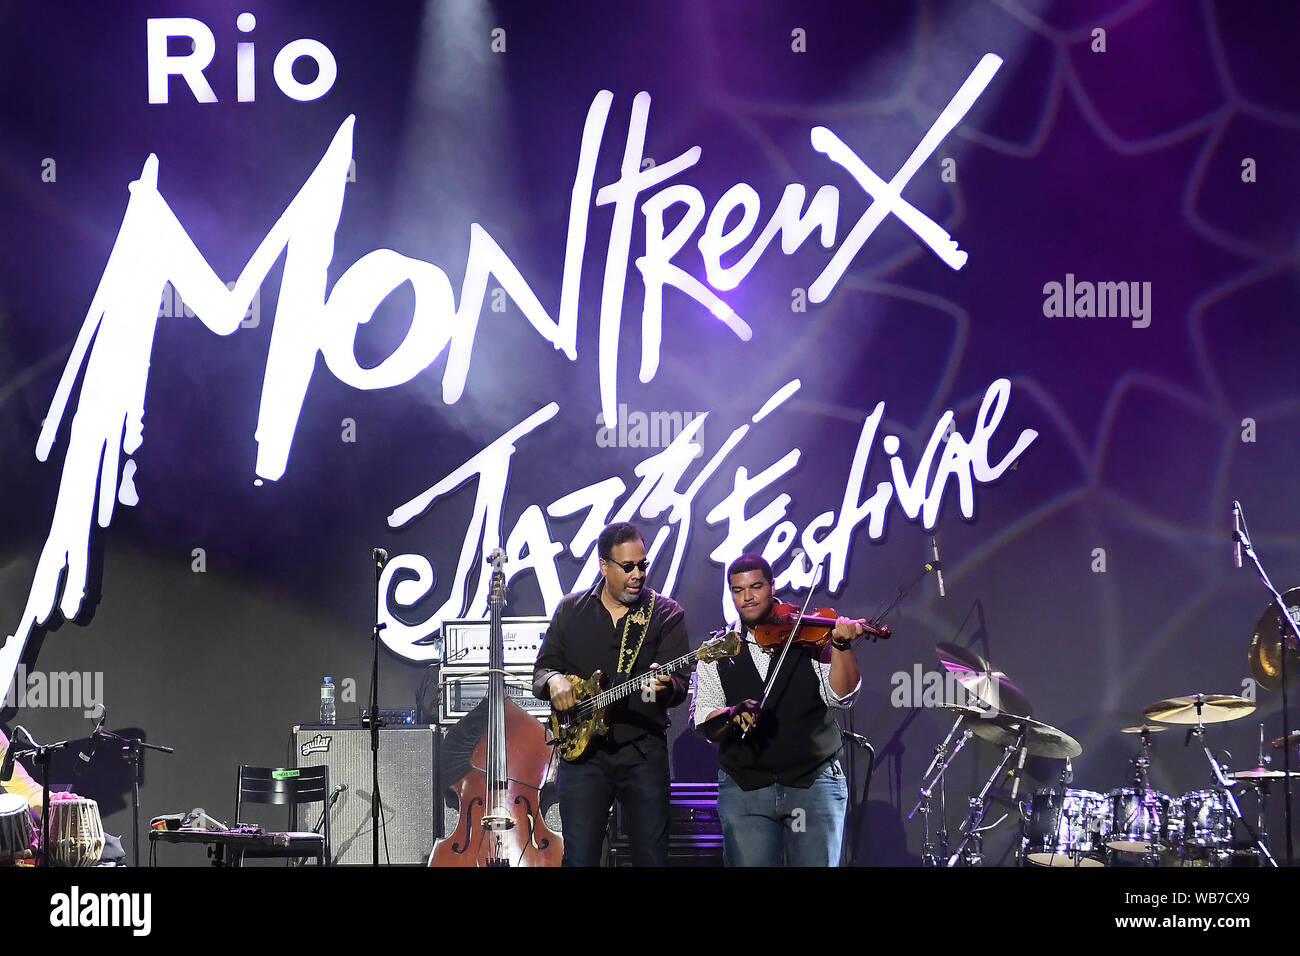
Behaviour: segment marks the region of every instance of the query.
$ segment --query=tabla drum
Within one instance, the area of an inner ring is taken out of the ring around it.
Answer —
[[[1102,842],[1108,831],[1109,806],[1106,795],[1093,791],[1040,789],[1032,794],[1022,828],[1022,856],[1025,861],[1034,865],[1056,867],[1099,867],[1105,865],[1101,857]]]
[[[1140,791],[1134,788],[1120,788],[1109,793],[1110,813],[1107,846],[1116,851],[1135,853],[1146,853],[1169,843],[1169,798],[1161,792],[1149,789]]]
[[[50,861],[53,866],[66,867],[88,867],[96,865],[102,857],[105,841],[99,809],[96,801],[84,798],[52,801],[49,810]]]
[[[0,792],[0,857],[8,858],[31,848],[34,829],[28,800],[19,794]]]

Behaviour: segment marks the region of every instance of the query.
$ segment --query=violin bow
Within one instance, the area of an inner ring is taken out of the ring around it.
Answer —
[[[794,643],[814,592],[820,581],[823,564],[819,562],[813,570],[813,579],[808,589],[804,604],[789,634],[785,640],[780,654],[776,662],[769,670],[758,712],[754,714],[754,720],[749,727],[742,731],[741,737],[742,741],[756,724],[764,709],[776,677],[779,673],[790,648]]]

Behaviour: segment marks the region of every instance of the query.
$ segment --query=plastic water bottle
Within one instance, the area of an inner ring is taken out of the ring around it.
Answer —
[[[331,677],[325,676],[320,688],[320,723],[332,725],[336,723],[336,710],[335,687]]]

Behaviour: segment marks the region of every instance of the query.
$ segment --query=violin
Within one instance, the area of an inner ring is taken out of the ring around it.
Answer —
[[[839,616],[833,608],[820,608],[807,614],[800,621],[799,614],[800,608],[792,604],[777,601],[773,606],[768,619],[754,628],[754,639],[759,646],[766,647],[780,646],[788,638],[797,622],[800,628],[795,641],[810,648],[823,648],[830,640]],[[888,625],[865,623],[863,635],[870,635],[873,640],[890,638],[892,633]]]

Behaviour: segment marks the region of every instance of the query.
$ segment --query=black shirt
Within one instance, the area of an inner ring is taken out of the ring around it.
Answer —
[[[565,595],[556,609],[534,667],[533,690],[538,699],[549,700],[548,680],[556,673],[588,678],[598,669],[606,676],[606,687],[649,670],[652,663],[664,664],[686,654],[689,649],[683,609],[672,599],[644,588],[639,600],[629,607],[627,614],[647,604],[653,595],[654,605],[641,649],[628,674],[620,676],[617,671],[624,621],[621,617],[616,625],[601,599],[604,583],[603,577],[590,589]],[[652,733],[663,737],[669,722],[667,710],[687,699],[688,677],[678,674],[671,677],[671,688],[653,701],[645,701],[638,692],[611,706],[606,716],[612,742],[620,745]]]

